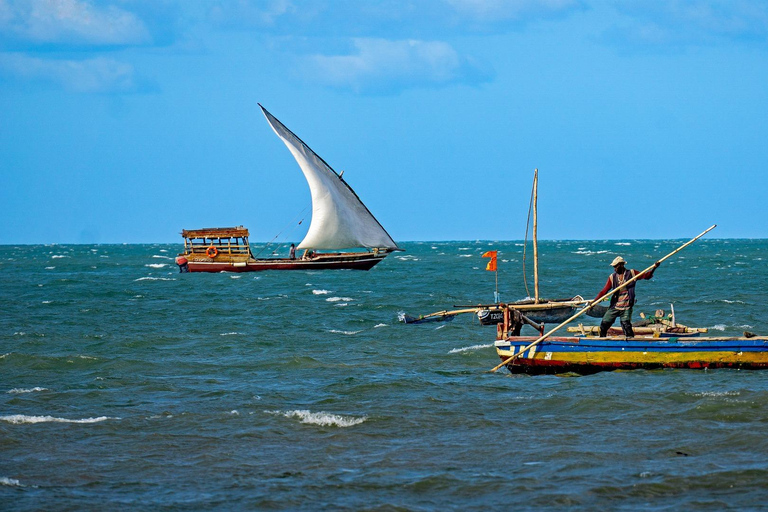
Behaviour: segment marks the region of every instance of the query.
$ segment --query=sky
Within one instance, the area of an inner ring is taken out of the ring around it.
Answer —
[[[209,0],[0,0],[0,244],[181,242],[180,230],[245,225],[253,241],[299,241],[308,227],[311,212],[309,191],[300,169],[260,112],[259,102],[343,176],[395,240],[519,240],[524,238],[534,169],[539,169],[538,232],[540,239],[686,239],[717,223],[712,238],[768,238],[768,2],[747,0]]]

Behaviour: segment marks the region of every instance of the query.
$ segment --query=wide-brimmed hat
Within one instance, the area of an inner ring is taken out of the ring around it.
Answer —
[[[621,263],[626,263],[626,261],[620,256],[618,256],[612,261],[611,266],[613,266],[614,267]]]

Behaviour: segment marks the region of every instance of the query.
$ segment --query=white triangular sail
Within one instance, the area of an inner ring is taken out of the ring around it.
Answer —
[[[298,249],[337,249],[361,247],[367,248],[398,249],[397,245],[345,181],[321,158],[293,133],[263,107],[259,105],[272,128],[289,149],[299,165],[310,187],[313,210],[311,223],[307,235],[299,245]]]

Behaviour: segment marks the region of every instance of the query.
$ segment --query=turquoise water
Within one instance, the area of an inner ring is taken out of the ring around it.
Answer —
[[[496,332],[467,315],[447,324],[405,325],[396,320],[402,311],[414,315],[493,300],[494,278],[480,255],[491,248],[499,251],[499,290],[506,301],[526,297],[521,270],[522,245],[514,242],[403,243],[408,252],[393,254],[371,271],[279,272],[240,274],[179,274],[172,259],[181,245],[0,246],[0,508],[4,510],[95,510],[104,509],[179,510],[461,510],[562,508],[623,510],[763,508],[768,497],[768,372],[667,370],[604,373],[592,376],[511,376],[505,371],[486,373],[499,362],[492,345]],[[664,263],[652,281],[638,283],[636,314],[674,306],[678,322],[726,335],[768,332],[768,241],[704,239]],[[542,296],[594,296],[608,279],[610,261],[620,253],[632,268],[643,269],[682,242],[629,240],[540,242]]]

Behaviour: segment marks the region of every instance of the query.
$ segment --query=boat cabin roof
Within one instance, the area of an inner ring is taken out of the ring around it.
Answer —
[[[205,238],[209,239],[214,238],[224,238],[247,237],[249,236],[248,229],[241,226],[236,227],[212,228],[207,228],[192,230],[182,230],[181,235],[185,238],[189,239],[198,238]]]

